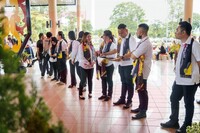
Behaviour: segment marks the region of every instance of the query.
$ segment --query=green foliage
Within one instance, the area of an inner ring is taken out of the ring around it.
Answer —
[[[198,13],[193,13],[192,24],[193,29],[200,29],[200,14]]]
[[[134,3],[132,2],[124,2],[122,3],[117,5],[114,9],[112,14],[110,18],[111,22],[111,27],[110,25],[111,29],[113,27],[117,28],[117,26],[121,23],[123,23],[127,25],[127,27],[131,33],[135,33],[136,30],[139,23],[141,23],[145,21],[144,17],[145,15],[144,10],[140,7]]]
[[[68,31],[72,31],[71,30],[75,31],[77,26],[76,24],[77,22],[76,12],[70,12],[70,15],[69,13],[67,17],[68,21]]]
[[[82,23],[82,29],[83,31],[87,31],[91,33],[92,31],[92,26],[90,20],[83,20]]]
[[[99,30],[95,30],[93,33],[93,34],[99,36],[100,38],[103,34],[103,31],[105,30],[102,29],[97,29]]]
[[[182,17],[183,20],[184,2],[181,0],[167,0],[167,1],[169,5],[169,23],[170,21],[177,22],[178,23]]]
[[[0,133],[9,133],[13,132],[24,133],[63,133],[68,132],[64,128],[61,122],[59,122],[55,125],[50,124],[49,122],[51,119],[51,113],[50,111],[41,97],[38,97],[36,88],[33,82],[31,85],[31,89],[30,93],[26,87],[27,83],[25,84],[26,79],[24,74],[19,72],[18,67],[19,69],[21,58],[17,57],[15,53],[8,49],[7,50],[0,46],[0,60],[3,65],[3,67],[5,74],[2,76],[0,72]],[[4,28],[0,28],[0,33],[3,33]],[[2,12],[0,12],[0,16],[4,16]],[[2,44],[2,40],[0,40],[0,44]],[[0,19],[0,23],[3,21]]]
[[[154,24],[149,25],[150,29],[149,27],[149,36],[156,38],[157,37],[165,37],[166,35],[166,25],[158,20],[153,23]]]
[[[9,73],[9,74],[18,72],[18,69],[20,65],[19,57],[17,57],[13,51],[9,50],[6,50],[2,48],[4,47],[0,47],[0,59],[2,59],[2,63],[4,64],[4,69],[5,73]]]
[[[3,42],[2,44],[4,37],[3,39],[4,35],[3,37],[4,33],[3,25],[4,24],[0,23],[0,45],[3,44]],[[4,9],[3,7],[2,9],[0,5],[0,21],[1,23],[5,17],[3,14],[4,13]]]
[[[38,38],[39,33],[42,33],[47,34],[45,33],[51,30],[48,28],[46,28],[46,21],[49,21],[48,17],[47,8],[48,7],[39,7],[41,8],[32,7],[31,12],[31,21],[32,31],[32,35],[31,37],[34,42],[37,42],[35,41],[39,40],[39,36]]]
[[[187,127],[187,131],[186,129],[187,133],[200,133],[200,122],[195,122],[193,123],[192,124],[192,125]]]
[[[177,26],[180,21],[180,19],[183,19],[184,15],[183,17],[184,2],[183,4],[182,0],[167,0],[167,1],[169,5],[169,14],[168,19],[169,17],[167,24],[168,22],[168,31],[169,29],[168,37],[174,37],[174,33]]]

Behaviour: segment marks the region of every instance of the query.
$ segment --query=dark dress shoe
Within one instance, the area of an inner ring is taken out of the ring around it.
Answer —
[[[176,133],[186,133],[186,126],[184,125],[182,126],[181,127],[181,128],[176,130]]]
[[[139,113],[132,117],[132,120],[143,119],[141,118],[146,118],[146,112],[144,112],[140,111]]]
[[[125,109],[127,109],[131,107],[132,106],[132,102],[128,102],[122,107]]]
[[[113,103],[114,105],[118,105],[125,104],[125,100],[123,100],[119,99],[118,101]]]
[[[88,98],[92,98],[92,94],[88,94]]]
[[[106,98],[106,96],[104,95],[101,96],[97,99],[101,100]]]
[[[108,101],[112,98],[109,96],[108,96],[104,99],[104,101]]]
[[[80,101],[81,100],[85,100],[85,97],[83,96],[79,96]]]
[[[161,125],[160,123],[161,127],[166,128],[171,128],[178,129],[179,127],[179,123],[177,122],[173,122],[169,120],[169,121],[165,123],[161,123]]]
[[[200,104],[200,100],[196,100],[197,104]]]
[[[58,79],[54,78],[52,79],[50,80],[52,81],[56,80]]]
[[[140,109],[139,108],[135,108],[137,109],[131,110],[131,113],[139,113]]]
[[[69,85],[68,88],[73,88],[73,85]]]

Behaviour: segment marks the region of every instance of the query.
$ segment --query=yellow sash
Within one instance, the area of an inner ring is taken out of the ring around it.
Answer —
[[[58,59],[62,59],[62,53],[61,51],[58,55]]]

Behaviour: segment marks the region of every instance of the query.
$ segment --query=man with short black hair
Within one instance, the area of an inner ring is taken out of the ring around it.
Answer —
[[[43,55],[42,54],[43,50],[43,46],[44,34],[42,33],[40,33],[38,37],[39,37],[39,40],[37,42],[37,54],[36,52],[38,63],[39,61],[39,67],[42,74],[42,61]],[[34,64],[33,62],[36,62],[34,61],[31,63]]]
[[[147,83],[147,79],[150,73],[152,61],[152,45],[149,39],[148,34],[149,27],[147,24],[143,23],[138,26],[138,28],[136,34],[139,39],[141,39],[138,43],[136,48],[132,51],[123,56],[126,57],[131,57],[137,65],[134,66],[133,73],[135,79],[136,85],[136,90],[138,91],[139,103],[139,107],[133,110],[130,111],[133,113],[137,113],[136,115],[132,117],[133,121],[134,119],[138,119],[145,118],[146,116],[146,112],[148,108],[148,100]],[[138,70],[137,68],[138,65]]]
[[[181,46],[178,55],[176,63],[176,68],[175,73],[176,75],[174,83],[172,87],[172,92],[170,97],[171,105],[171,111],[170,120],[165,123],[161,123],[161,127],[166,128],[179,128],[179,118],[178,120],[179,114],[179,102],[184,96],[185,110],[185,117],[184,122],[180,129],[177,130],[176,133],[186,133],[186,130],[187,126],[191,126],[194,112],[194,96],[196,92],[200,80],[199,76],[200,62],[200,44],[195,40],[191,37],[191,32],[192,28],[191,24],[185,21],[179,23],[179,25],[176,30],[175,34],[176,38],[181,40]]]
[[[44,56],[43,61],[42,76],[41,74],[42,78],[45,74],[46,70],[47,70],[48,77],[52,77],[51,76],[53,72],[53,68],[54,67],[50,66],[49,58],[50,58],[49,52],[51,44],[51,40],[52,34],[51,32],[47,32],[46,35],[47,38],[43,40],[43,58]]]
[[[119,68],[119,72],[121,79],[122,86],[121,90],[121,94],[120,99],[116,102],[112,103],[115,105],[119,105],[124,104],[123,108],[126,109],[132,106],[132,99],[134,91],[134,85],[132,81],[131,71],[132,71],[133,66],[132,64],[133,60],[129,58],[120,58],[119,61],[120,61]],[[119,56],[121,57],[130,51],[133,51],[136,46],[136,41],[134,37],[128,32],[128,29],[127,29],[125,24],[120,24],[118,27],[118,33],[119,35],[122,39],[120,48],[119,52]],[[128,92],[127,101],[125,101],[127,92]]]

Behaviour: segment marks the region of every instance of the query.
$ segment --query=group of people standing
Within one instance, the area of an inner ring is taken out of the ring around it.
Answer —
[[[54,78],[50,80],[56,80],[60,82],[56,82],[61,85],[66,84],[67,67],[66,63],[67,51],[67,46],[68,48],[67,42],[64,38],[64,35],[62,31],[59,31],[57,35],[57,37],[52,37],[52,33],[47,31],[46,36],[42,33],[39,34],[39,39],[37,42],[37,53],[36,53],[38,61],[39,61],[39,66],[41,73],[41,77],[43,78],[46,72],[50,78],[53,74],[54,76]]]
[[[140,104],[138,108],[131,111],[138,114],[132,118],[134,119],[138,119],[146,117],[146,113],[148,105],[147,81],[150,71],[151,66],[152,50],[152,46],[147,35],[149,28],[147,24],[139,24],[137,32],[137,37],[142,40],[137,44],[134,36],[129,33],[127,28],[125,24],[120,24],[118,27],[118,31],[120,39],[116,45],[113,35],[110,30],[105,30],[102,37],[103,41],[96,51],[92,43],[91,35],[89,32],[85,32],[81,31],[79,34],[79,38],[76,40],[74,31],[69,31],[68,35],[69,41],[68,43],[65,39],[62,31],[58,31],[57,37],[53,37],[51,32],[47,32],[45,37],[43,33],[39,33],[39,39],[37,42],[37,58],[39,62],[39,66],[41,73],[41,77],[43,78],[46,72],[49,77],[53,75],[55,77],[50,80],[57,80],[59,85],[64,85],[67,81],[67,69],[66,60],[69,60],[71,82],[68,88],[74,88],[77,84],[75,69],[80,79],[79,88],[79,99],[84,101],[85,97],[83,94],[84,90],[87,84],[88,88],[88,98],[92,98],[92,93],[93,85],[92,81],[94,73],[94,67],[96,63],[96,71],[101,73],[100,74],[102,86],[102,95],[97,99],[101,100],[108,101],[112,98],[113,90],[113,83],[114,61],[120,62],[118,68],[121,79],[122,86],[121,87],[121,95],[118,101],[112,103],[117,106],[123,104],[124,109],[130,108],[132,105],[132,99],[134,91],[134,84],[132,78],[133,61],[137,58],[140,58],[142,55],[145,56],[144,60],[137,61],[144,64],[142,70],[144,75],[141,82],[143,86],[138,92],[140,100]]]
[[[132,106],[132,99],[134,91],[134,87],[138,92],[139,100],[139,104],[138,108],[131,110],[131,113],[137,113],[131,119],[140,119],[146,117],[146,112],[148,109],[148,101],[147,80],[151,71],[152,55],[152,45],[149,39],[148,34],[149,26],[144,23],[138,25],[136,34],[137,38],[141,40],[137,43],[134,37],[128,30],[125,24],[120,24],[118,27],[119,40],[115,43],[111,30],[105,30],[102,37],[103,41],[96,51],[92,43],[91,34],[83,31],[79,33],[79,37],[76,41],[74,30],[68,33],[69,43],[64,39],[64,35],[62,31],[58,32],[57,37],[52,37],[52,35],[49,31],[46,35],[46,39],[42,33],[39,34],[39,39],[37,43],[37,57],[38,59],[42,78],[44,75],[46,70],[50,77],[54,72],[54,78],[51,80],[58,80],[60,85],[66,84],[67,70],[66,60],[69,59],[71,82],[69,88],[74,88],[77,84],[75,68],[80,79],[79,88],[79,99],[84,101],[85,97],[83,94],[84,88],[87,84],[89,91],[88,98],[92,98],[92,90],[93,86],[92,82],[94,71],[94,66],[96,63],[96,73],[100,72],[102,87],[102,95],[97,99],[101,100],[108,101],[112,98],[113,90],[113,77],[114,67],[113,62],[117,61],[119,64],[118,69],[121,80],[121,95],[118,101],[112,103],[116,106],[123,105],[124,110]],[[194,96],[200,81],[199,77],[200,59],[200,47],[199,43],[190,37],[192,27],[189,22],[184,21],[179,23],[175,33],[177,39],[180,39],[182,44],[177,57],[176,64],[176,76],[175,81],[172,87],[172,93],[170,97],[171,105],[171,113],[169,121],[160,125],[164,128],[178,128],[177,133],[185,133],[187,126],[191,125],[194,111]],[[179,102],[183,96],[186,110],[185,120],[180,129],[178,121],[179,109]],[[48,66],[48,62],[50,62],[50,67]]]

